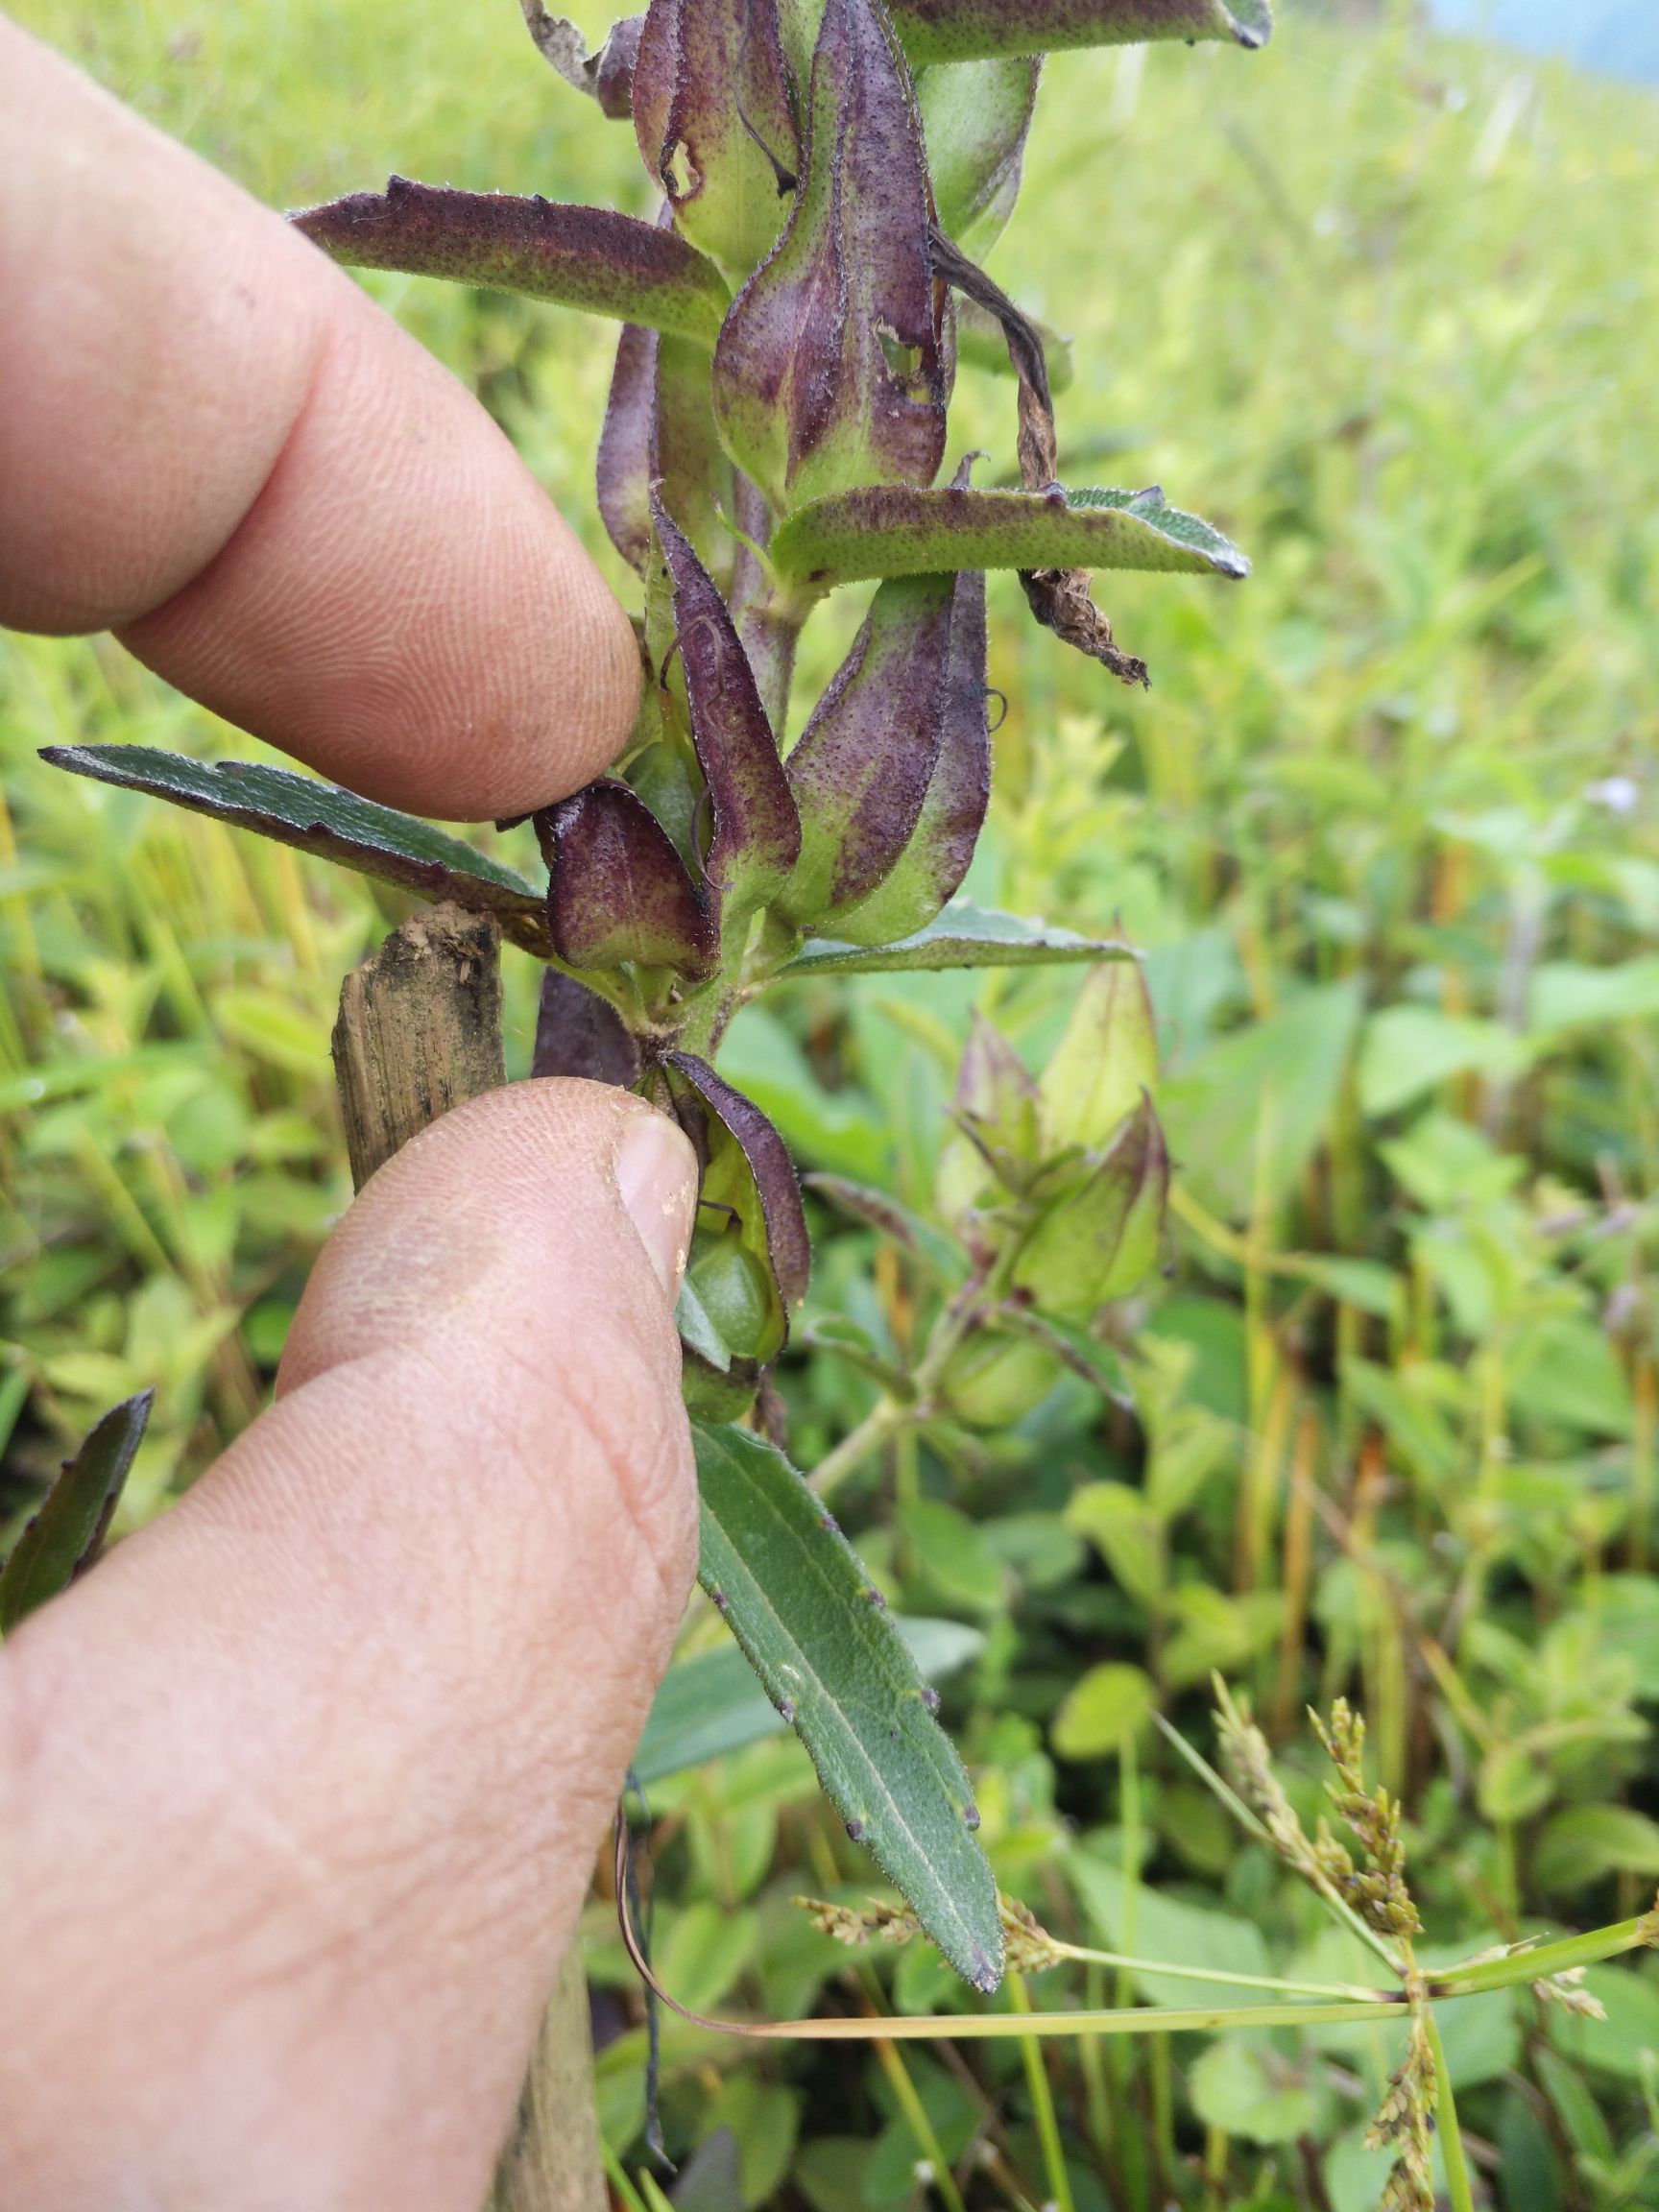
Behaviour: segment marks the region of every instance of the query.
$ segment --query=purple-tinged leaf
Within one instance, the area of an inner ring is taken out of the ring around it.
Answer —
[[[752,669],[720,593],[683,532],[654,494],[652,512],[669,583],[676,640],[695,749],[709,793],[713,830],[704,862],[709,881],[720,888],[733,916],[752,910],[784,880],[801,854],[801,823]]]
[[[864,579],[972,568],[1117,568],[1245,577],[1250,565],[1224,537],[1202,519],[1166,505],[1160,487],[1137,493],[1114,490],[1054,491],[1047,494],[988,490],[891,486],[843,493],[802,509],[779,527],[771,554],[782,576],[823,589]]]
[[[861,483],[931,483],[943,456],[950,380],[945,292],[933,276],[926,246],[931,207],[920,122],[908,71],[878,0],[827,0],[811,73],[809,141],[796,207],[781,244],[738,293],[715,351],[715,408],[728,449],[780,509],[790,508]]]
[[[641,1073],[641,1048],[612,1003],[559,969],[549,967],[543,972],[531,1072],[533,1076],[581,1078],[631,1090]]]
[[[651,0],[633,78],[633,111],[641,156],[686,236],[736,276],[746,276],[771,251],[784,224],[801,165],[794,85],[783,48],[777,0]]]
[[[554,948],[560,958],[575,968],[609,969],[627,963],[673,969],[688,976],[707,976],[719,962],[718,922],[700,896],[669,837],[636,793],[626,784],[607,778],[589,785],[547,811],[545,835],[551,877],[547,907]]]
[[[510,941],[544,959],[550,949],[543,898],[518,872],[425,822],[315,778],[262,764],[233,761],[205,762],[137,745],[46,747],[40,757],[72,773],[167,800],[436,902],[448,900],[471,911],[492,913]]]
[[[801,860],[778,904],[803,926],[821,926],[833,935],[840,915],[875,890],[892,871],[912,837],[939,757],[951,627],[952,578],[927,575],[883,583],[845,662],[819,702],[787,762],[788,779],[802,821]]]
[[[737,1148],[757,1196],[762,1218],[764,1250],[786,1317],[805,1298],[810,1272],[810,1248],[797,1176],[782,1138],[760,1109],[722,1078],[698,1056],[672,1051],[666,1063]],[[719,1162],[717,1146],[709,1144],[703,1191],[705,1199],[732,1203],[725,1189],[712,1187]],[[754,1224],[742,1218],[745,1209],[738,1204],[739,1226],[749,1235]]]
[[[651,488],[658,483],[671,511],[685,516],[689,532],[718,567],[731,562],[733,542],[720,516],[720,499],[731,500],[733,472],[720,445],[712,418],[709,353],[696,343],[629,325],[621,334],[597,461],[598,504],[608,531],[620,555],[643,574],[649,558],[652,532]]]
[[[604,114],[614,120],[630,119],[632,78],[644,18],[637,15],[616,22],[600,49],[589,54],[582,31],[567,18],[551,16],[541,0],[521,0],[522,10],[533,39],[544,57],[570,86],[596,99]]]
[[[841,973],[887,973],[1074,963],[1136,958],[1133,949],[1120,941],[1083,937],[1066,929],[978,907],[957,897],[934,922],[902,942],[872,947],[825,939],[811,939],[780,974],[791,977]]]
[[[728,289],[715,265],[676,233],[611,210],[498,194],[478,194],[418,183],[394,176],[384,194],[357,193],[291,217],[297,227],[340,263],[436,276],[526,295],[713,344],[726,312]]]
[[[1034,55],[1053,50],[1166,39],[1232,39],[1251,50],[1265,45],[1273,28],[1269,0],[890,0],[890,10],[912,61],[917,64],[1015,55]]]
[[[1019,191],[1024,148],[1035,108],[1042,58],[1031,56],[936,65],[921,72],[916,84],[939,227],[961,247],[979,254],[987,253],[1011,215]]]
[[[8,1635],[28,1616],[94,1564],[148,1422],[155,1392],[148,1389],[114,1407],[98,1421],[73,1458],[65,1461],[36,1515],[28,1523],[0,1570],[0,1635]]]
[[[965,880],[986,817],[991,790],[991,743],[988,709],[986,598],[984,573],[970,569],[952,579],[949,649],[938,704],[938,743],[924,798],[908,843],[882,881],[862,902],[835,917],[832,933],[844,940],[877,947],[909,939],[935,921]]]

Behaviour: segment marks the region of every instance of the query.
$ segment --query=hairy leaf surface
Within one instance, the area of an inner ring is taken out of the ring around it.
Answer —
[[[974,1986],[989,1993],[1001,1981],[1003,1946],[995,1882],[973,1830],[978,1820],[968,1779],[949,1740],[935,1721],[918,1667],[851,1548],[800,1475],[775,1449],[746,1430],[698,1425],[694,1432],[701,1499],[700,1580],[727,1620],[777,1709],[795,1726],[853,1839],[868,1847],[952,1965]]]
[[[871,973],[1028,965],[1134,959],[1133,948],[1119,941],[1088,938],[1056,926],[1036,923],[956,900],[928,926],[894,945],[865,946],[822,939],[809,941],[781,973],[786,976],[838,973]]]
[[[1270,0],[891,0],[890,10],[912,60],[917,63],[1043,53],[1050,50],[1168,39],[1232,39],[1251,50],[1265,45],[1273,28]]]

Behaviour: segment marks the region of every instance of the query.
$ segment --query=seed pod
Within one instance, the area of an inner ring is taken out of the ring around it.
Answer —
[[[1153,1265],[1162,1235],[1169,1177],[1168,1155],[1162,1129],[1149,1099],[1143,1098],[1103,1155],[1061,1185],[1019,1253],[1013,1268],[1013,1285],[1029,1295],[1042,1311],[1063,1321],[1087,1322],[1107,1301],[1128,1294]]]
[[[948,1218],[961,1220],[994,1199],[998,1184],[1005,1194],[1022,1195],[1044,1167],[1037,1086],[1006,1040],[975,1012],[960,1065],[951,1116],[957,1127],[941,1149],[936,1193],[940,1209]]]
[[[641,155],[685,235],[738,278],[752,271],[777,242],[801,168],[795,87],[784,55],[777,0],[651,0],[633,75],[633,112]]]
[[[801,822],[751,667],[720,593],[685,535],[654,493],[651,511],[665,573],[666,610],[674,628],[669,646],[656,634],[650,640],[662,690],[673,677],[672,705],[683,703],[710,803],[712,827],[703,864],[709,879],[724,896],[728,924],[754,910],[783,883],[801,854]]]
[[[788,1342],[789,1315],[805,1295],[811,1259],[798,1184],[782,1140],[760,1111],[692,1054],[671,1053],[665,1064],[671,1107],[695,1145],[702,1166],[699,1231],[679,1313],[686,1401],[704,1418],[733,1419],[753,1402],[763,1369]]]
[[[827,0],[813,61],[805,173],[791,220],[778,248],[742,288],[726,320],[715,355],[715,407],[726,447],[781,510],[862,484],[931,483],[943,455],[950,379],[946,295],[928,264],[927,230],[932,212],[919,116],[909,72],[878,0]]]
[[[720,516],[721,503],[732,503],[733,471],[721,447],[712,417],[709,354],[698,345],[630,324],[622,331],[597,458],[597,493],[601,515],[616,550],[639,572],[645,572],[651,544],[651,488],[657,483],[670,511],[684,517],[692,539],[704,547],[716,572],[731,566],[733,545]]]
[[[1024,148],[1035,108],[1042,58],[1035,57],[934,65],[918,74],[917,89],[940,228],[959,246],[979,255],[987,253],[1011,216],[1020,186]]]
[[[938,738],[931,772],[913,832],[895,865],[870,896],[837,917],[835,934],[862,945],[892,944],[916,933],[939,915],[966,878],[987,812],[991,781],[991,751],[986,677],[985,581],[982,572],[967,571],[953,578],[950,640],[938,705]]]
[[[534,1077],[576,1077],[629,1089],[638,1080],[641,1070],[640,1048],[612,1003],[558,969],[548,967],[543,972],[531,1072]]]
[[[718,915],[699,893],[667,834],[637,794],[625,783],[607,778],[584,788],[539,818],[550,872],[548,912],[555,951],[571,967],[602,969],[633,964],[672,969],[693,978],[709,975],[719,962]]]
[[[1086,976],[1066,1029],[1039,1082],[1045,1154],[1051,1159],[1075,1146],[1094,1153],[1108,1143],[1122,1121],[1137,1109],[1158,1075],[1154,1014],[1140,962],[1121,961],[1097,965]]]

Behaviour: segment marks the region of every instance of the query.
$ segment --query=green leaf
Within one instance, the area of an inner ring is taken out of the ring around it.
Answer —
[[[1321,2101],[1298,2072],[1262,2039],[1234,2035],[1221,2037],[1208,2047],[1188,2071],[1188,2084],[1197,2117],[1209,2128],[1263,2146],[1294,2141],[1314,2131]]]
[[[1650,955],[1602,969],[1570,962],[1545,963],[1532,975],[1528,1004],[1528,1028],[1534,1032],[1551,1033],[1627,1021],[1647,1021],[1659,1014],[1659,956]]]
[[[66,1462],[37,1513],[28,1524],[0,1572],[0,1635],[9,1634],[25,1617],[67,1586],[91,1562],[100,1548],[149,1418],[155,1392],[146,1390],[116,1407],[99,1420],[73,1459]]]
[[[1264,46],[1272,32],[1270,0],[894,0],[890,11],[910,58],[916,64],[1165,39],[1233,39],[1249,50]]]
[[[670,1669],[659,1690],[632,1766],[633,1774],[646,1785],[720,1757],[783,1730],[785,1724],[756,1680],[755,1671],[739,1650],[727,1647],[679,1661]],[[900,1617],[895,1623],[924,1678],[931,1684],[945,1679],[977,1656],[985,1641],[981,1631],[952,1621]]]
[[[696,1426],[694,1435],[702,1503],[700,1579],[722,1611],[772,1700],[793,1724],[854,1839],[867,1846],[914,1909],[924,1928],[965,1980],[988,1993],[1002,1978],[1003,1945],[994,1879],[973,1831],[978,1822],[968,1780],[952,1746],[934,1721],[921,1675],[855,1555],[804,1480],[779,1453],[748,1431]]]
[[[550,950],[543,897],[514,870],[424,821],[369,801],[327,781],[280,768],[238,761],[205,762],[143,746],[108,745],[45,747],[40,757],[72,773],[152,795],[249,830],[434,901],[450,900],[472,911],[493,913],[511,941],[545,958]]]
[[[358,193],[294,215],[293,224],[336,261],[514,292],[714,345],[731,301],[718,268],[675,231],[608,209],[495,193],[486,194],[428,186],[394,175],[385,193]]]
[[[1118,1751],[1123,1744],[1142,1734],[1154,1709],[1157,1697],[1152,1681],[1140,1667],[1108,1661],[1090,1670],[1073,1686],[1056,1711],[1051,1727],[1053,1745],[1063,1758],[1074,1761],[1094,1760]]]
[[[1066,929],[978,907],[960,898],[925,928],[895,944],[876,948],[818,938],[806,944],[780,974],[785,977],[834,973],[928,971],[1135,959],[1134,949],[1119,941],[1085,938]]]
[[[1159,486],[1141,492],[1091,488],[1042,494],[1009,491],[893,485],[851,491],[812,502],[792,515],[773,539],[772,557],[781,575],[821,590],[859,580],[972,569],[1112,568],[1223,575],[1238,581],[1249,573],[1249,563],[1229,541],[1201,518],[1166,505]]]
[[[1538,1843],[1533,1868],[1536,1881],[1546,1891],[1574,1891],[1588,1887],[1614,1872],[1659,1879],[1659,1823],[1633,1808],[1616,1804],[1581,1804],[1562,1810],[1550,1819]]]
[[[1524,1071],[1531,1056],[1526,1042],[1494,1021],[1450,1014],[1432,1007],[1406,1004],[1383,1009],[1367,1023],[1358,1068],[1359,1103],[1366,1116],[1388,1115],[1450,1078],[1468,1071],[1505,1080]]]

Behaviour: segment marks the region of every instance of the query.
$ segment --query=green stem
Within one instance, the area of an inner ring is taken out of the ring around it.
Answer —
[[[1653,1913],[1535,1948],[1513,1952],[1503,1959],[1479,1960],[1431,1973],[1427,1977],[1433,1996],[1460,1996],[1539,1981],[1581,1967],[1601,1962],[1632,1950],[1653,1944],[1659,1934]]]
[[[883,1397],[854,1429],[821,1461],[810,1477],[810,1486],[819,1497],[828,1496],[878,1451],[902,1427],[912,1409]]]
[[[1022,2054],[1045,2164],[1049,2200],[1062,2212],[1076,2212],[1066,2164],[1052,2092],[1039,2041],[1034,2036],[1022,2037]],[[1024,1980],[1019,1973],[1010,1973],[1007,1985],[1014,2012],[1029,2016],[1032,2008]]]
[[[616,2155],[607,2142],[601,2145],[604,2167],[608,2180],[621,2200],[626,2212],[646,2212],[646,2208]]]
[[[882,2038],[876,2044],[877,2055],[922,2154],[932,2168],[932,2183],[950,2212],[967,2212],[955,2179],[907,2069],[889,2037],[889,2030],[898,2023],[883,2023]]]
[[[1426,2027],[1436,2075],[1437,2090],[1436,2124],[1444,2156],[1451,2212],[1475,2212],[1474,2194],[1448,2067],[1437,2023],[1431,2011],[1426,2015]]]
[[[1132,1973],[1154,1973],[1160,1976],[1314,1998],[1344,2000],[1393,1999],[1393,1990],[1374,1990],[1358,1984],[1296,1982],[1243,1974],[1217,1967],[1180,1965],[1055,1941],[1052,1947],[1059,1957],[1075,1961],[1125,1969]]]

